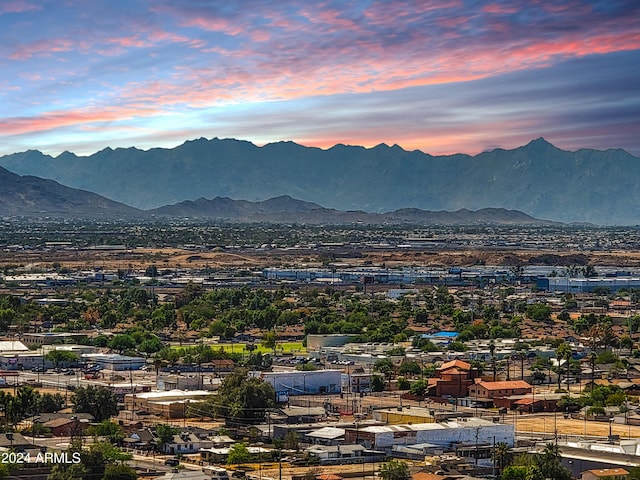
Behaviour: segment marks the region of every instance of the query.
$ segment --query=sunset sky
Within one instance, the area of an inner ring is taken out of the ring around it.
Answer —
[[[566,150],[622,148],[640,157],[640,0],[568,1],[537,0],[479,1],[453,0],[416,1],[157,0],[1,0],[0,9],[0,155],[32,149],[56,155],[65,150],[87,155],[107,147],[172,147],[197,137],[239,138],[259,144],[283,140],[325,148],[338,143],[371,147],[383,142],[435,154],[463,152],[473,154],[497,147],[514,148],[540,136]]]

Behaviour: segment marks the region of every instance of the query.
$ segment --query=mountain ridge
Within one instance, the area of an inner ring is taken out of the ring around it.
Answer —
[[[497,148],[474,155],[458,154],[435,156],[416,150],[405,150],[397,145],[380,144],[370,148],[338,144],[326,149],[305,146],[289,141],[269,143],[260,147],[247,140],[214,138],[189,140],[171,149],[106,148],[87,157],[68,153],[53,157],[34,150],[0,157],[0,165],[19,174],[49,178],[68,186],[94,192],[140,209],[154,209],[188,200],[219,197],[241,198],[254,202],[284,195],[343,211],[360,210],[371,213],[385,213],[410,206],[431,211],[455,211],[465,208],[475,211],[485,208],[501,208],[526,212],[533,217],[563,222],[586,222],[603,225],[640,223],[640,159],[621,149],[596,150],[582,149],[572,152],[561,150],[540,137],[512,150]]]
[[[336,224],[366,223],[371,224],[399,223],[458,224],[505,224],[546,225],[551,223],[533,218],[521,212],[499,210],[444,212],[428,212],[413,208],[386,214],[378,214],[359,211],[344,212],[326,208],[314,203],[298,200],[286,195],[257,202],[220,197],[209,200],[202,198],[166,206],[150,211],[142,211],[89,192],[64,186],[54,181],[31,176],[20,176],[0,167],[0,216],[39,219],[46,218],[96,220],[157,220],[161,218],[167,220],[188,218],[197,221],[209,221],[239,223]]]
[[[0,215],[6,216],[27,217],[90,218],[139,218],[146,215],[139,210],[121,203],[113,201],[91,192],[70,188],[52,180],[43,179],[33,176],[20,176],[0,167],[0,183],[2,187],[0,191]]]
[[[266,223],[345,224],[355,223],[374,224],[436,224],[457,225],[484,224],[517,225],[558,225],[558,223],[534,218],[522,212],[510,210],[489,208],[473,211],[462,209],[453,212],[443,211],[427,211],[415,208],[407,208],[385,213],[372,213],[360,211],[342,211],[323,207],[312,202],[307,202],[295,199],[288,195],[284,195],[259,202],[252,202],[244,200],[234,200],[227,197],[216,197],[212,199],[199,198],[193,201],[189,200],[147,211],[155,217],[201,219],[248,223],[262,222]]]

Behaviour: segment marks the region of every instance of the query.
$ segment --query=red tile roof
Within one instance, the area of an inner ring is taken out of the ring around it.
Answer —
[[[525,381],[521,380],[514,380],[512,381],[501,381],[491,382],[481,381],[476,384],[481,386],[488,390],[493,390],[516,389],[530,389],[532,386]]]
[[[440,372],[441,371],[456,367],[462,370],[467,370],[467,371],[471,369],[471,364],[468,363],[460,360],[454,360],[442,364],[439,368]]]

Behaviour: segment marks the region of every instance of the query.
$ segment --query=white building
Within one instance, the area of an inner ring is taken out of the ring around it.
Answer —
[[[107,354],[96,353],[92,354],[88,354],[82,355],[83,360],[100,365],[106,369],[115,371],[132,370],[138,370],[147,363],[143,357],[134,357],[117,354]]]
[[[318,394],[341,393],[342,373],[340,370],[317,370],[315,371],[293,371],[271,372],[251,372],[251,374],[262,379],[266,382],[272,385],[274,389],[280,397],[288,395],[290,396],[310,394]]]
[[[505,424],[497,423],[474,417],[475,418],[462,418],[457,420],[437,423],[430,423],[399,425],[371,426],[355,429],[347,429],[345,436],[345,443],[362,443],[366,446],[374,449],[389,450],[395,445],[409,445],[425,443],[442,446],[447,448],[462,444],[490,444],[502,442],[506,443],[510,446],[514,446],[515,434],[514,426]]]

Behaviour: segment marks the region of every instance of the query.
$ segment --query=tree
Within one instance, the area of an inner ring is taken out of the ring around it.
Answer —
[[[275,391],[271,385],[259,377],[248,377],[248,370],[239,368],[223,379],[218,395],[214,399],[196,404],[194,411],[200,413],[204,412],[212,415],[223,416],[228,419],[239,420],[249,423],[258,422],[264,420],[267,408],[272,408],[275,403]]]
[[[160,338],[154,335],[149,338],[143,340],[139,345],[138,350],[143,353],[152,354],[157,352],[161,350],[164,346],[164,345]]]
[[[509,466],[505,468],[500,476],[501,480],[545,480],[545,478],[537,465],[519,465],[515,466]]]
[[[414,361],[406,361],[402,363],[399,369],[399,374],[406,375],[404,374],[415,375],[420,375],[421,371],[420,365]]]
[[[235,464],[248,463],[251,459],[251,454],[250,454],[246,444],[241,442],[235,444],[230,448],[227,459],[227,464]]]
[[[287,433],[284,440],[285,444],[285,448],[291,450],[298,450],[299,446],[299,438],[297,433],[296,432],[292,430]]]
[[[136,343],[134,338],[131,335],[125,334],[113,336],[108,343],[108,347],[117,351],[121,353],[127,350],[132,349],[136,347]]]
[[[392,460],[383,465],[380,470],[380,474],[383,480],[409,480],[411,477],[408,465],[402,461]]]
[[[566,342],[562,342],[556,349],[556,357],[558,361],[558,388],[561,388],[561,368],[562,360],[564,360],[566,364],[566,375],[568,378],[569,372],[569,363],[572,356],[572,349],[570,345]]]
[[[569,471],[561,465],[561,457],[559,448],[556,444],[549,443],[544,448],[541,455],[536,456],[536,462],[544,478],[551,478],[555,480],[571,480],[573,477]]]
[[[113,421],[108,420],[104,420],[99,424],[91,427],[88,431],[89,434],[95,436],[104,437],[108,439],[111,443],[116,444],[120,443],[124,438],[124,432],[121,426]]]
[[[72,398],[73,408],[74,412],[81,413],[88,413],[94,416],[97,421],[103,421],[118,413],[116,396],[109,388],[97,386],[88,385],[90,386],[77,388]]]
[[[492,339],[489,344],[489,348],[492,364],[493,376],[493,380],[495,383],[497,374],[496,365],[495,351],[496,349],[495,343]]]
[[[275,357],[277,347],[278,337],[276,332],[272,330],[265,333],[261,342],[264,347],[272,350]]]
[[[106,466],[103,478],[103,480],[137,480],[138,476],[135,470],[127,465],[123,464],[110,464]]]
[[[632,338],[628,335],[622,335],[619,340],[620,348],[629,349],[629,350],[633,349],[633,347],[634,343]]]
[[[526,307],[526,316],[537,322],[549,322],[551,319],[552,308],[550,306],[543,304],[531,304]]]
[[[510,465],[513,459],[513,455],[510,448],[508,444],[504,442],[499,442],[495,444],[493,451],[493,460],[498,471],[498,472],[502,472],[506,467]]]
[[[376,360],[373,366],[373,370],[382,373],[386,377],[388,382],[390,382],[395,366],[391,360],[387,358],[383,358]]]
[[[384,389],[385,384],[383,379],[384,378],[378,375],[373,375],[371,378],[371,390],[374,392],[382,392]]]
[[[60,364],[68,364],[78,360],[78,356],[74,353],[69,351],[61,350],[52,350],[45,355],[45,358],[50,361],[54,364],[55,368],[59,368]]]
[[[173,437],[179,433],[179,430],[169,425],[163,424],[156,424],[155,431],[157,439],[157,443],[159,450],[163,450],[165,445],[169,443],[173,440]]]

